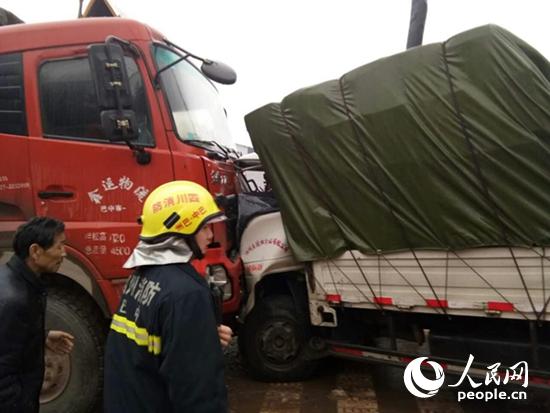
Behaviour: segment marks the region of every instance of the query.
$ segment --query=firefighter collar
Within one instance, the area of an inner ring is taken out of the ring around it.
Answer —
[[[192,251],[184,240],[178,237],[171,237],[159,243],[149,244],[140,240],[131,255],[122,267],[129,269],[147,265],[161,265],[181,263],[188,263],[192,257]]]

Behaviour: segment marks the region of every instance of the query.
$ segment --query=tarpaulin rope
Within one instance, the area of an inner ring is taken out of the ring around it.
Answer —
[[[349,284],[353,286],[365,299],[368,303],[377,305],[378,304],[379,308],[383,310],[381,304],[377,303],[374,299],[375,296],[374,291],[368,280],[365,279],[366,282],[370,290],[373,295],[373,300],[370,299],[353,281],[333,260],[330,261],[334,266],[343,276],[345,278],[348,280]],[[351,251],[350,252],[356,263],[356,264],[361,272],[361,269],[354,256]],[[329,264],[329,268],[330,270],[330,266]]]
[[[350,108],[344,93],[344,88],[342,83],[343,77],[339,78],[339,88],[347,116],[353,126],[354,134],[360,148],[361,148],[367,170],[367,174],[372,177],[372,179],[376,186],[383,201],[390,213],[398,228],[405,243],[411,252],[427,283],[438,304],[441,302],[425,270],[417,256],[413,248],[404,226],[397,216],[394,208],[376,175],[372,169],[370,161],[368,157],[368,149],[362,139],[360,139],[360,132],[351,114]],[[444,307],[440,307],[445,316],[447,312]],[[434,308],[435,311],[439,313],[438,309]]]
[[[545,285],[545,262],[549,257],[546,256],[546,251],[544,247],[542,249],[542,254],[538,254],[535,250],[535,252],[541,259],[541,271],[542,281],[543,293],[545,294],[546,290]],[[545,314],[548,306],[550,302],[550,296],[547,298],[542,298],[545,300],[544,303],[543,307],[540,313],[537,318],[537,321],[540,321]]]
[[[462,257],[458,255],[456,251],[451,251],[467,268],[475,274],[490,288],[508,304],[513,304],[494,286],[484,277],[471,265]],[[526,314],[518,309],[514,306],[516,312],[517,312],[527,320],[529,319]]]
[[[312,182],[316,182],[315,188],[322,188],[322,185],[317,180],[311,169],[310,165],[314,165],[315,163],[311,156],[292,132],[290,126],[281,106],[279,106],[281,116],[284,122],[287,132],[295,146],[298,153],[301,157]],[[326,197],[326,195],[323,191],[319,190],[317,192],[319,200],[323,202],[325,208],[330,215],[331,219],[340,233],[341,239],[345,239],[344,233],[340,226],[334,218],[335,215],[331,209],[329,200]],[[368,285],[374,296],[374,291],[362,269],[359,268],[360,271],[367,285]],[[329,258],[329,256],[321,245],[321,249],[323,249],[323,253],[326,258]],[[384,310],[381,304],[377,303],[375,299],[374,301],[378,306],[380,310]],[[349,252],[353,255],[350,249]]]
[[[449,89],[456,116],[459,123],[462,134],[466,142],[472,161],[474,168],[474,172],[479,182],[481,192],[492,209],[494,216],[496,217],[500,227],[502,240],[509,250],[509,251],[519,275],[524,289],[534,314],[538,314],[522,272],[512,248],[508,235],[507,228],[502,218],[500,209],[491,195],[484,175],[481,168],[479,160],[479,156],[473,144],[471,135],[467,126],[467,123],[460,108],[453,81],[450,72],[449,63],[447,57],[446,42],[442,42],[442,52],[445,74],[449,84]],[[539,313],[537,319],[542,315]]]

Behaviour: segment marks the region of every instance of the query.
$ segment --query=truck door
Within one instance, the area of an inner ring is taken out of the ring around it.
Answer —
[[[161,123],[153,121],[159,117],[157,109],[147,104],[155,101],[150,83],[143,82],[145,70],[142,61],[130,56],[124,56],[139,132],[138,143],[144,145],[151,156],[150,164],[140,164],[132,150],[124,143],[112,143],[105,135],[101,127],[100,112],[86,48],[66,48],[43,51],[27,52],[26,64],[36,67],[36,75],[31,84],[31,95],[37,110],[31,113],[29,146],[32,183],[37,214],[54,216],[66,222],[68,242],[93,261],[101,274],[107,278],[120,276],[122,264],[136,243],[139,227],[136,221],[139,216],[146,196],[157,186],[173,179],[172,161]]]

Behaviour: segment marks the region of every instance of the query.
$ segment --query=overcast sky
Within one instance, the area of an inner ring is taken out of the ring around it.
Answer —
[[[267,103],[278,101],[296,89],[339,77],[349,70],[382,57],[397,53],[405,49],[410,11],[410,0],[217,0],[169,1],[111,0],[111,4],[125,17],[136,19],[148,24],[165,34],[170,40],[196,54],[227,63],[237,71],[238,79],[235,85],[218,87],[227,110],[234,141],[243,144],[251,144],[242,118],[245,114]],[[444,40],[464,30],[490,23],[501,25],[526,41],[550,59],[550,0],[428,0],[428,13],[423,44]],[[78,10],[79,0],[0,0],[0,6],[11,11],[26,22],[52,21],[76,18]]]

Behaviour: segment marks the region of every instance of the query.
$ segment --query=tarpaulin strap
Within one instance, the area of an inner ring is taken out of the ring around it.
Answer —
[[[375,298],[376,296],[375,292],[373,288],[369,282],[361,266],[352,251],[350,251],[350,253],[356,265],[361,273],[361,274],[365,281],[373,296],[373,302],[379,304],[382,308],[382,304],[378,302]]]
[[[448,284],[449,266],[449,250],[447,250],[446,252],[446,256],[445,275],[445,288],[444,295],[446,301],[448,297]]]
[[[550,262],[550,256],[546,255],[545,251],[545,247],[543,245],[542,249],[543,253],[541,254],[538,252],[537,252],[535,248],[531,248],[532,252],[533,252],[541,258],[541,260]],[[544,264],[542,261],[541,266],[542,264],[542,268],[544,268]]]
[[[382,296],[382,281],[381,266],[380,253],[378,253],[377,256],[377,265],[379,284],[379,296]]]
[[[545,284],[545,261],[546,261],[550,260],[548,256],[546,256],[546,250],[544,246],[542,249],[542,254],[539,254],[536,250],[532,249],[541,259],[541,270],[542,286],[543,293],[544,295],[546,291]],[[545,313],[549,303],[550,303],[550,295],[549,297],[545,299],[544,305],[540,313],[537,317],[537,321],[538,321],[542,318]]]
[[[362,139],[360,139],[360,133],[357,126],[352,117],[350,109],[344,93],[344,89],[342,84],[343,76],[339,80],[339,87],[342,99],[346,111],[346,115],[350,120],[350,122],[353,126],[354,134],[357,141],[362,150],[367,170],[367,174],[371,176],[373,181],[375,184],[384,203],[390,212],[399,230],[404,241],[410,250],[425,279],[437,302],[441,302],[419,259],[418,258],[407,235],[405,228],[402,223],[398,218],[388,197],[384,191],[381,183],[377,178],[376,174],[372,171],[369,159],[368,158],[368,148],[366,148]],[[446,308],[441,308],[443,314],[447,315]],[[437,308],[435,308],[435,312],[439,312]]]
[[[428,301],[428,299],[422,295],[422,293],[408,280],[406,276],[402,274],[402,273],[388,258],[383,255],[382,256],[387,263],[405,282],[422,300],[424,303]],[[444,312],[446,311],[445,307],[433,307],[436,312],[437,308],[441,308]],[[438,303],[440,303],[444,300],[440,300],[435,294],[437,302]]]
[[[311,170],[310,164],[311,165],[315,164],[311,160],[309,155],[307,152],[298,141],[295,136],[292,132],[286,117],[283,112],[282,107],[279,106],[281,116],[283,120],[289,136],[291,137],[292,141],[297,149],[298,154],[302,157],[303,162],[309,175],[311,180],[316,183],[315,187],[320,188],[322,187],[321,183],[316,180],[315,176]],[[331,218],[341,232],[340,228],[334,219],[334,214],[330,207],[330,202],[326,200],[323,192],[319,190],[318,194],[322,195],[318,198],[323,202],[326,209],[329,213]],[[320,245],[323,252],[324,257],[328,258],[329,254],[323,249],[322,245]]]
[[[332,271],[331,266],[332,261],[329,261],[328,266],[329,273],[335,290],[336,294],[340,294],[340,292],[338,290],[337,284],[335,280],[334,275]],[[339,268],[336,266],[335,264],[336,268]],[[315,276],[314,279],[316,279]]]
[[[338,265],[331,260],[335,268],[342,274],[344,278],[348,280],[349,284],[353,286],[365,299],[369,303],[376,305],[378,305],[380,310],[384,310],[381,304],[376,302],[375,297],[374,291],[372,287],[366,278],[365,279],[366,282],[373,295],[373,299],[371,300],[353,281]],[[356,265],[358,266],[360,271],[361,270],[356,260]],[[349,251],[353,258],[355,259],[351,251]],[[330,264],[329,266],[329,272],[330,270]],[[334,278],[333,281],[334,283]]]
[[[116,332],[126,336],[129,339],[136,343],[137,345],[147,347],[148,352],[158,355],[161,353],[161,337],[150,334],[148,332],[145,328],[139,327],[132,321],[120,315],[116,314],[113,317],[110,328]]]
[[[543,246],[542,250],[541,261],[541,274],[542,284],[543,298],[545,301],[545,305],[543,309],[547,307],[548,302],[545,296],[546,292],[545,279],[545,268],[544,261],[545,253],[545,249]],[[549,298],[550,300],[550,295]]]
[[[474,166],[474,172],[479,182],[481,191],[486,200],[491,207],[494,215],[497,219],[501,230],[501,236],[503,241],[509,250],[521,280],[522,284],[531,306],[534,314],[537,314],[537,312],[523,275],[509,241],[506,227],[497,204],[491,195],[480,165],[477,153],[472,142],[472,138],[467,127],[466,121],[461,111],[456,94],[454,84],[451,77],[449,65],[447,58],[446,42],[442,42],[442,53],[445,70],[445,74],[449,84],[449,90],[456,115],[464,138]],[[539,318],[541,314],[536,316]]]
[[[281,107],[280,107],[283,120],[288,133],[297,149],[298,154],[301,156],[304,164],[312,182],[316,182],[315,188],[322,188],[322,185],[316,181],[314,174],[312,173],[310,165],[314,165],[315,163],[307,151],[299,142],[291,131],[289,124]],[[334,214],[330,206],[331,205],[324,192],[320,190],[318,192],[320,201],[322,201],[327,211],[329,212],[331,219],[340,233],[342,239],[346,239],[345,235],[337,221],[334,218]],[[373,298],[375,295],[373,289],[361,268],[359,268],[363,277],[373,294]],[[329,254],[327,254],[321,245],[325,257],[329,257]],[[378,303],[379,309],[383,311],[383,306]],[[353,253],[349,250],[354,259]],[[376,300],[372,299],[375,303]]]
[[[469,269],[475,274],[489,287],[507,303],[509,304],[513,304],[496,288],[484,277],[469,264],[465,259],[461,257],[454,251],[451,252]],[[521,315],[526,319],[528,319],[528,318],[525,314],[525,313],[519,310],[514,306],[516,312],[517,312]]]

